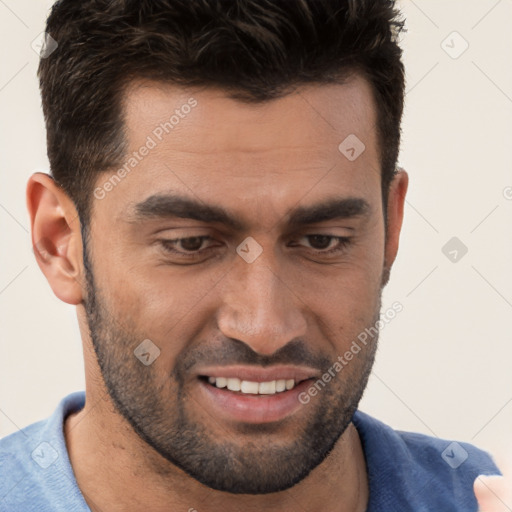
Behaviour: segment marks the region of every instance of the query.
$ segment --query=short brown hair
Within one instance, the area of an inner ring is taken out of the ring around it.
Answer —
[[[369,81],[374,92],[377,108],[383,199],[386,205],[387,192],[396,167],[400,141],[400,128],[404,97],[404,70],[396,38],[403,26],[393,0],[59,0],[53,5],[45,30],[58,42],[58,47],[46,58],[41,59],[38,72],[47,131],[48,154],[52,175],[73,200],[83,223],[88,222],[92,192],[98,173],[122,165],[126,150],[122,106],[123,92],[132,79],[144,78],[188,86],[213,86],[223,88],[231,97],[244,101],[261,102],[281,96],[302,84],[339,82],[351,73],[358,72]]]

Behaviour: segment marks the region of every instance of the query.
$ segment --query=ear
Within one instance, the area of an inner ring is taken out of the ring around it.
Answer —
[[[26,197],[31,225],[31,234],[33,250],[38,264],[44,274],[56,296],[62,301],[76,306],[81,303],[85,291],[82,285],[83,277],[82,244],[79,218],[75,206],[67,194],[55,182],[49,175],[42,173],[35,173],[30,178],[27,185]]]
[[[405,199],[408,187],[409,178],[405,170],[400,168],[396,172],[390,185],[388,197],[387,210],[387,218],[386,239],[384,268],[382,286],[386,285],[389,279],[391,268],[395,260],[398,251],[400,234],[403,220]]]

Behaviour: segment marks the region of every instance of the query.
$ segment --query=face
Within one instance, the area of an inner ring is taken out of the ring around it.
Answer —
[[[299,399],[350,347],[359,334],[378,320],[382,285],[387,268],[375,107],[369,85],[358,76],[343,85],[304,87],[283,98],[262,104],[242,104],[213,89],[188,91],[154,83],[136,84],[127,91],[125,102],[126,133],[130,148],[125,171],[102,173],[97,181],[86,253],[87,283],[86,314],[100,370],[117,413],[124,417],[139,437],[169,462],[156,468],[163,474],[177,466],[210,488],[235,493],[268,493],[292,487],[323,461],[348,426],[366,385],[376,349],[375,337],[307,403]],[[354,135],[364,144],[365,149],[355,160],[360,146],[354,146]],[[348,137],[352,143],[344,154],[338,147]]]

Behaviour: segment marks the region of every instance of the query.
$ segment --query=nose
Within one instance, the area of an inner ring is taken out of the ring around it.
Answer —
[[[295,338],[305,336],[307,327],[306,317],[304,316],[305,304],[293,291],[293,279],[290,272],[284,273],[273,259],[266,256],[264,251],[254,262],[248,263],[241,258],[237,258],[232,269],[223,283],[222,296],[222,304],[218,311],[217,317],[218,327],[225,336],[242,341],[254,351],[263,355],[270,355]]]

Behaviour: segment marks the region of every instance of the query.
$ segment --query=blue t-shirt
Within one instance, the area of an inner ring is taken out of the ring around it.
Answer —
[[[477,512],[477,504],[473,492],[473,481],[480,474],[501,474],[489,455],[469,444],[452,442],[419,434],[396,431],[361,411],[357,411],[352,420],[359,433],[364,450],[368,471],[370,492],[368,512]],[[63,430],[64,418],[71,413],[80,410],[85,405],[85,392],[75,392],[64,398],[50,418],[33,424],[0,440],[0,512],[90,512],[75,479],[66,448]]]

